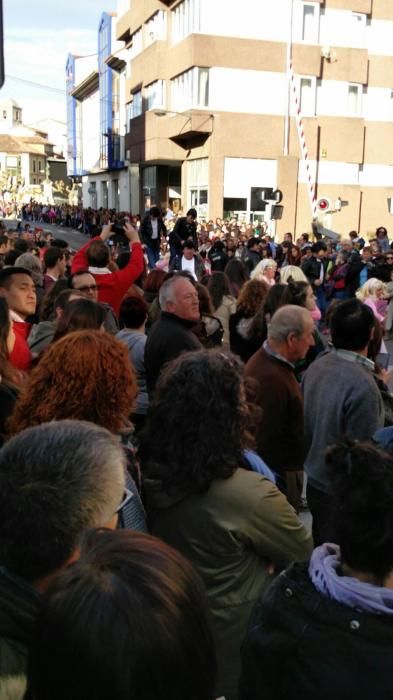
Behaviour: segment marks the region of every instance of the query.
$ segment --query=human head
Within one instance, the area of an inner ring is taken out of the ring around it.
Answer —
[[[183,256],[188,260],[192,260],[195,255],[195,248],[193,242],[190,240],[186,241],[183,246]]]
[[[384,579],[393,571],[393,458],[388,453],[372,444],[351,441],[348,439],[328,449],[326,456],[326,462],[330,475],[333,509],[332,522],[336,535],[334,540],[340,547],[342,561],[355,572],[374,576],[378,585],[384,587]]]
[[[70,290],[68,280],[65,278],[59,278],[47,291],[42,300],[40,307],[40,320],[42,321],[53,320],[56,316],[56,310],[58,297],[63,291],[74,292],[76,298],[82,294],[74,290]]]
[[[161,212],[159,208],[160,207],[154,206],[150,208],[150,216],[155,219],[160,218],[161,216]]]
[[[271,258],[265,258],[259,262],[251,273],[251,279],[267,279],[269,282],[274,279],[277,269],[277,263]]]
[[[237,303],[237,310],[242,312],[245,316],[250,317],[254,315],[264,302],[268,294],[269,288],[266,282],[259,279],[253,279],[246,282],[243,286],[240,292]]]
[[[166,276],[165,270],[153,269],[149,273],[146,277],[143,284],[143,288],[144,292],[151,294],[157,294]]]
[[[240,290],[245,283],[249,278],[249,272],[247,268],[242,261],[237,258],[232,258],[234,259],[229,260],[225,267],[224,271],[228,278],[231,285],[231,289],[234,296],[238,296]]]
[[[313,335],[314,331],[314,324],[310,312],[306,309],[299,306],[291,305],[287,305],[280,308],[272,317],[268,330],[268,341],[273,350],[278,350],[281,355],[291,362],[304,359],[310,347],[315,344]]]
[[[149,307],[143,298],[139,294],[134,296],[130,296],[124,299],[123,300],[120,307],[119,319],[121,327],[132,329],[138,329],[143,327],[147,320]]]
[[[193,284],[184,276],[176,274],[165,281],[160,288],[159,293],[159,301],[161,309],[177,316],[185,320],[194,321],[199,320],[199,303],[198,294]]]
[[[295,265],[288,265],[280,269],[280,282],[283,284],[287,284],[289,279],[295,282],[307,282],[307,278],[301,268]]]
[[[372,310],[358,299],[349,299],[336,304],[333,309],[329,319],[329,326],[331,333],[333,346],[338,349],[343,349],[350,350],[355,352],[363,350],[368,346],[373,331],[374,323],[374,316]]]
[[[0,561],[9,571],[32,582],[38,582],[63,566],[75,555],[79,538],[85,528],[103,526],[112,522],[124,491],[124,457],[120,444],[109,432],[90,423],[79,421],[58,421],[25,430],[7,442],[0,452],[0,507],[2,512],[0,531]]]
[[[80,293],[94,301],[98,301],[98,287],[96,281],[94,277],[91,273],[87,271],[80,271],[73,274],[70,280],[71,287],[74,289],[79,291]]]
[[[10,309],[23,319],[35,313],[36,307],[36,296],[35,285],[30,271],[22,267],[17,267],[7,267],[0,270],[0,295],[5,296]]]
[[[376,229],[376,237],[379,239],[387,237],[387,230],[385,227],[381,226]]]
[[[386,287],[384,283],[380,280],[376,278],[370,278],[356,291],[356,296],[360,301],[364,302],[368,298],[372,298],[377,299],[386,294]]]
[[[122,700],[126,699],[155,700],[213,700],[216,665],[214,644],[210,630],[208,606],[203,584],[189,562],[162,541],[145,534],[128,530],[104,531],[89,532],[82,543],[80,559],[60,575],[52,585],[39,617],[29,665],[27,697],[46,700],[55,696],[59,700],[83,700],[94,696],[95,700]],[[57,653],[60,644],[62,654]]]
[[[228,276],[223,272],[219,271],[215,271],[209,276],[208,280],[207,287],[210,293],[213,305],[214,311],[221,305],[224,296],[231,296],[231,291]]]
[[[109,249],[103,240],[93,240],[87,250],[86,254],[89,266],[103,268],[107,266],[109,262],[110,258]]]
[[[371,260],[372,256],[372,251],[370,247],[371,246],[364,246],[361,252],[362,259],[364,262],[368,262]]]
[[[293,237],[291,232],[288,232],[284,234],[284,239],[282,239],[286,242],[292,243],[292,239]]]
[[[7,235],[1,233],[0,238],[0,255],[4,255],[8,253],[11,248],[10,241]]]
[[[316,256],[314,257],[322,258],[326,257],[327,252],[327,248],[326,244],[321,241],[317,241],[319,242],[314,243],[311,248],[312,254]]]
[[[197,212],[195,208],[190,208],[187,212],[187,216],[186,214],[187,219],[191,222],[194,222],[197,218]]]
[[[66,258],[64,250],[56,246],[52,246],[45,250],[44,257],[44,264],[47,271],[55,272],[58,276],[62,276],[65,274],[66,266]]]
[[[42,286],[43,282],[43,273],[41,264],[39,258],[35,255],[31,253],[24,253],[19,256],[15,262],[16,266],[25,268],[31,272],[32,278],[36,286]]]
[[[254,250],[259,252],[260,248],[261,240],[257,237],[251,237],[247,242],[247,246],[248,250]]]
[[[49,347],[38,364],[32,371],[17,400],[14,411],[9,422],[10,431],[15,433],[31,425],[37,425],[47,421],[71,418],[90,421],[106,427],[114,434],[124,427],[131,412],[137,389],[134,373],[131,367],[126,346],[109,334],[95,330],[87,330],[70,333]]]
[[[57,341],[64,336],[74,331],[91,329],[94,330],[101,330],[106,317],[106,311],[102,305],[89,299],[81,297],[67,302],[60,316],[57,321],[53,342]]]
[[[141,441],[140,455],[144,473],[150,478],[161,478],[166,491],[198,492],[207,488],[213,479],[230,477],[241,462],[241,456],[246,440],[246,429],[248,425],[248,413],[242,399],[243,386],[242,363],[235,356],[212,350],[204,350],[185,354],[168,364],[161,374],[150,407],[146,426]],[[176,425],[176,440],[168,440],[168,436]],[[186,440],[187,446],[187,460],[184,460],[184,444]],[[198,420],[193,420],[191,416],[198,416]]]

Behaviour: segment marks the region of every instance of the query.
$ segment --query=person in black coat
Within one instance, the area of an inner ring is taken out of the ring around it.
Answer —
[[[186,217],[181,217],[177,220],[174,228],[169,237],[170,251],[170,261],[171,263],[174,257],[181,254],[183,245],[186,240],[191,239],[196,250],[198,249],[197,226],[197,213],[196,209],[192,208],[188,210]]]
[[[243,666],[239,694],[240,700],[343,700],[347,698],[389,700],[393,697],[393,677],[391,672],[393,660],[393,457],[370,443],[354,442],[347,440],[329,449],[326,459],[331,479],[331,488],[335,509],[331,520],[334,524],[336,544],[325,544],[315,549],[308,564],[295,564],[276,579],[254,613],[242,651]]]
[[[148,264],[150,269],[154,269],[159,259],[160,251],[161,238],[166,236],[167,233],[165,224],[162,218],[160,208],[154,205],[145,216],[141,223],[140,232],[141,240],[145,247],[148,258]]]

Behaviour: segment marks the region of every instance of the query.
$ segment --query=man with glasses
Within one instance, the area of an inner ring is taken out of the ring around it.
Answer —
[[[0,511],[2,515],[0,522],[0,687],[4,676],[26,673],[28,648],[42,598],[56,574],[79,556],[79,539],[87,528],[104,527],[115,529],[133,495],[125,489],[125,454],[118,439],[106,430],[91,423],[66,420],[48,423],[25,430],[7,442],[0,452]]]
[[[98,286],[94,277],[88,270],[81,270],[72,275],[70,283],[71,284],[71,288],[79,292],[80,294],[93,301],[98,302]],[[102,302],[102,306],[106,309],[106,315],[103,328],[112,334],[115,334],[119,331],[119,327],[117,319],[110,305]]]

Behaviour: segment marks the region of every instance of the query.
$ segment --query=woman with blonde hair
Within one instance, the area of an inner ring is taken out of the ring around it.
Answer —
[[[387,307],[387,300],[388,294],[386,285],[380,280],[376,278],[370,278],[357,290],[356,297],[373,311],[374,316],[384,329]],[[383,338],[381,341],[379,352],[383,354],[387,354],[387,349]]]
[[[281,268],[280,273],[280,282],[283,284],[287,284],[290,280],[294,282],[308,282],[308,280],[301,268],[295,265],[286,265],[285,267]]]
[[[277,263],[271,258],[264,258],[259,262],[251,273],[251,279],[255,279],[266,282],[270,286],[275,285],[275,277],[277,270]]]

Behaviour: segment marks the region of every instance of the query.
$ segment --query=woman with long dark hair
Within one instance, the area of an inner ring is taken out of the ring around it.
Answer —
[[[180,551],[192,562],[204,581],[212,613],[219,665],[219,678],[215,696],[225,695],[228,700],[236,699],[240,657],[240,649],[251,611],[260,594],[270,581],[270,574],[276,565],[283,566],[287,561],[303,559],[309,554],[310,537],[286,499],[269,479],[245,468],[243,452],[248,443],[250,422],[240,360],[216,350],[185,353],[169,364],[160,377],[150,408],[139,452],[143,472],[149,524],[152,532]]]
[[[231,292],[228,276],[223,272],[218,271],[212,273],[208,281],[207,287],[211,296],[213,308],[213,315],[220,320],[224,331],[223,342],[223,347],[229,349],[229,319],[232,314],[236,312],[236,300]]]

